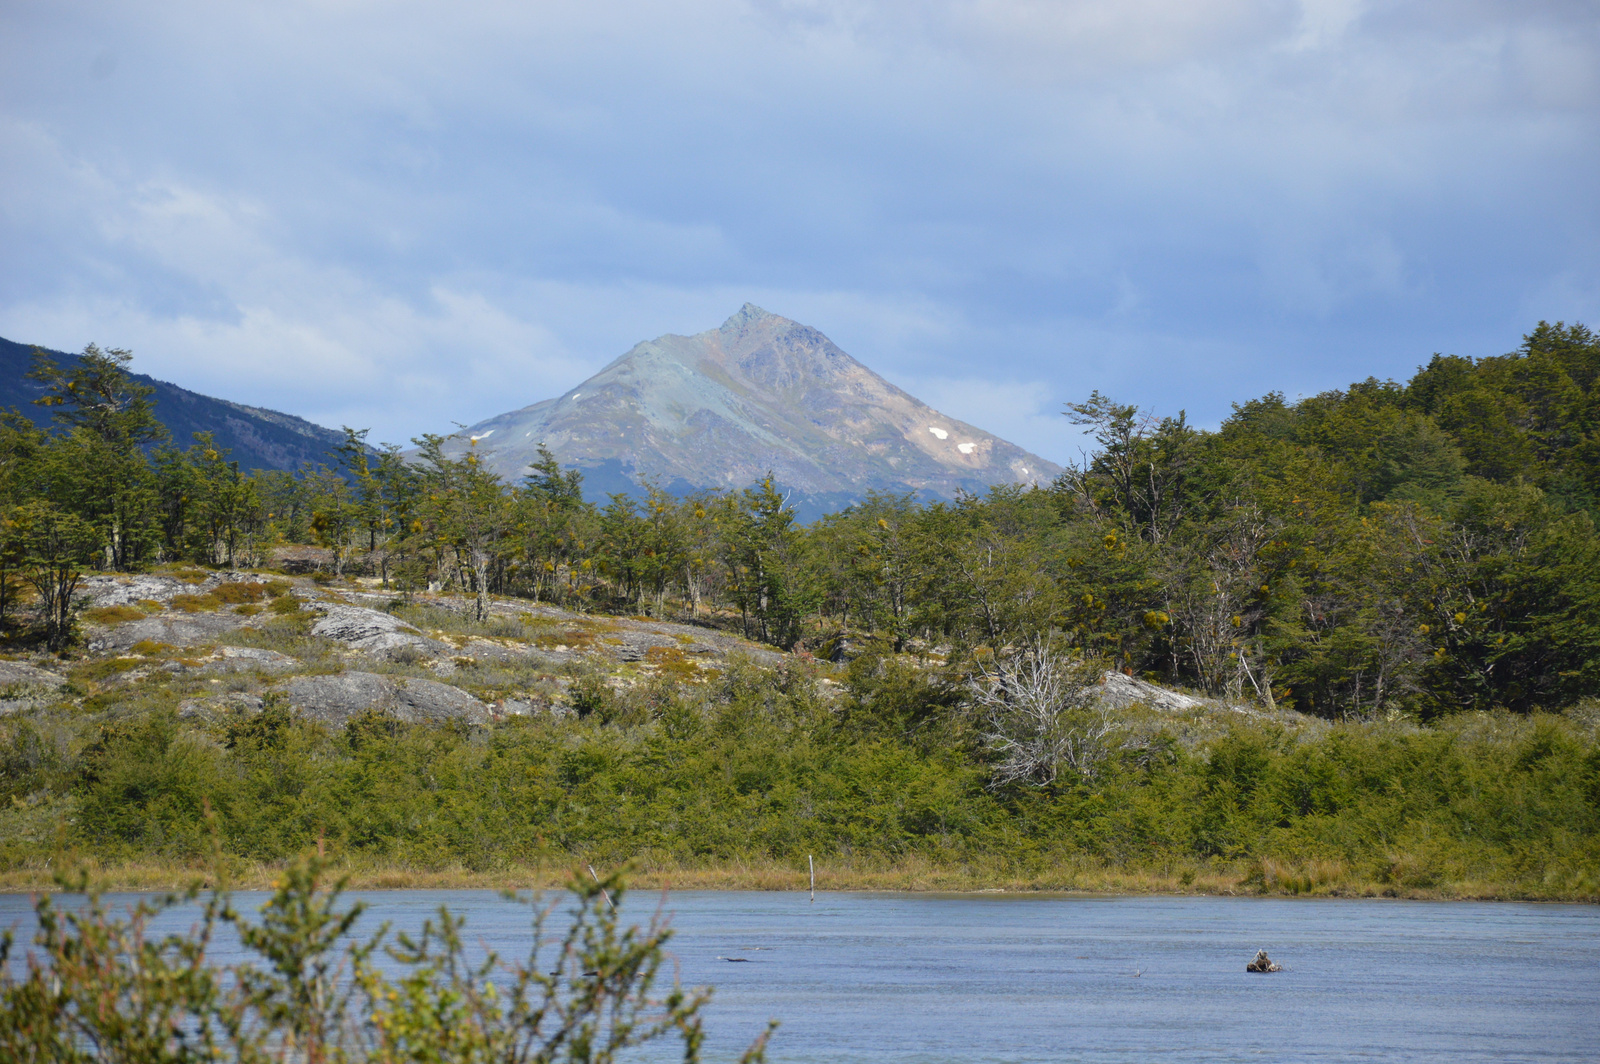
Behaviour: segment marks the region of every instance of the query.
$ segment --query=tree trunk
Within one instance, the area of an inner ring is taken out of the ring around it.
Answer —
[[[486,619],[488,611],[488,576],[489,558],[486,552],[479,550],[474,550],[472,556],[472,564],[476,587],[476,620],[481,623]]]

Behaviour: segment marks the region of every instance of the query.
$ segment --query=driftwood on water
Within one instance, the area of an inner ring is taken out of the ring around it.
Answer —
[[[1255,957],[1246,967],[1246,972],[1259,973],[1266,973],[1277,972],[1281,970],[1280,966],[1272,961],[1265,950],[1259,950]]]

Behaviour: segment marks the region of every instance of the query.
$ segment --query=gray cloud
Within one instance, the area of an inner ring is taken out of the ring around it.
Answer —
[[[1366,3],[1343,0],[853,3],[714,0],[706,3],[377,4],[12,4],[0,11],[0,336],[76,348],[91,340],[135,348],[139,366],[192,387],[401,438],[557,394],[643,337],[710,327],[747,298],[814,325],[901,385],[1051,457],[1071,457],[1078,443],[1053,412],[1092,388],[1214,422],[1232,401],[1273,389],[1307,393],[1369,374],[1403,375],[1437,348],[1478,355],[1507,350],[1538,317],[1596,320],[1600,297],[1600,212],[1591,188],[1600,150],[1600,22],[1591,3]]]

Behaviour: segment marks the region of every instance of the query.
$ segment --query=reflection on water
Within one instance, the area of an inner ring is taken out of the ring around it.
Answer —
[[[784,1021],[769,1054],[774,1062],[1120,1061],[1349,1060],[1600,1061],[1600,909],[1588,906],[1211,898],[1102,898],[1002,895],[822,894],[810,905],[804,893],[682,892],[665,901],[677,933],[671,948],[684,982],[717,986],[707,1019],[709,1060],[733,1058],[772,1016]],[[366,924],[413,928],[442,903],[467,916],[467,936],[516,957],[529,945],[528,910],[481,891],[398,891],[358,894],[372,905]],[[637,893],[626,898],[623,916],[643,923],[662,902],[659,894]],[[1276,975],[1247,975],[1244,964],[1262,947],[1286,970]],[[26,923],[27,898],[0,896],[0,924]],[[239,908],[258,903],[241,894]]]

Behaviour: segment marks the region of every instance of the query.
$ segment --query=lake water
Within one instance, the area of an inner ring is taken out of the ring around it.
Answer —
[[[804,893],[674,892],[664,903],[677,933],[670,947],[685,983],[717,987],[707,1018],[707,1060],[733,1059],[771,1017],[783,1021],[768,1055],[776,1064],[848,1061],[882,1064],[1062,1061],[1600,1061],[1600,908],[1589,906],[1324,900],[860,893],[819,894],[813,905]],[[468,917],[467,934],[515,957],[528,945],[528,910],[477,891],[398,891],[357,894],[372,905],[369,921],[414,928],[441,903]],[[623,916],[644,922],[662,901],[659,894],[630,894]],[[0,896],[0,925],[27,924],[27,898]],[[1245,964],[1262,947],[1286,970],[1272,975],[1246,974]]]

